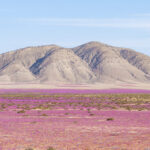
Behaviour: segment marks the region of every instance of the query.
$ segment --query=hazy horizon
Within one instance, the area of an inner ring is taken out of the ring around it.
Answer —
[[[129,47],[123,47],[115,45],[107,44],[109,43],[104,43],[100,41],[87,41],[87,42],[79,44],[80,45],[70,46],[71,47],[67,46],[60,45],[56,43],[45,44],[41,45],[36,44],[38,45],[29,45],[27,46],[14,49],[7,50],[2,52],[0,50],[0,55],[4,53],[5,53],[18,50],[23,49],[30,47],[36,47],[45,46],[54,45],[66,48],[74,48],[87,43],[92,42],[97,42],[105,44],[111,46],[120,48],[118,47],[122,48],[129,49],[131,49],[137,52],[139,52],[146,55],[150,56],[150,53],[148,53],[148,54],[141,51],[137,51],[136,49],[133,49]]]

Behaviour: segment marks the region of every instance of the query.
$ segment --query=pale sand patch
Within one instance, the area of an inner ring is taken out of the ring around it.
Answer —
[[[76,84],[72,85],[74,84],[57,83],[49,83],[45,84],[33,83],[0,83],[0,89],[94,89],[92,90],[97,89],[115,89],[113,88],[120,89],[149,89],[150,91],[150,84],[138,83],[127,83],[117,82],[114,84],[106,84],[102,83],[90,84]]]

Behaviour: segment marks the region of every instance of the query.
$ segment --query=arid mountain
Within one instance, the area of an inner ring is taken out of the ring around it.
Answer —
[[[102,43],[96,42],[90,42],[71,49],[60,47],[55,45],[32,47],[30,47],[6,53],[0,55],[0,82],[16,82],[45,83],[59,82],[68,83],[96,83],[100,82],[107,83],[114,83],[118,81],[123,82],[141,82],[146,83],[150,82],[150,57],[132,50],[124,48],[120,48],[107,45]]]
[[[58,49],[44,56],[44,58],[41,58],[36,61],[30,68],[30,70],[41,82],[45,82],[49,81],[54,82],[52,81],[65,82],[78,83],[89,82],[94,81],[96,77],[95,76],[86,62],[85,62],[76,55],[75,56],[74,52],[69,49]]]
[[[133,81],[144,82],[148,80],[149,80],[150,74],[150,57],[147,56],[143,54],[135,52],[135,51],[128,49],[114,47],[104,44],[97,42],[90,42],[88,43],[80,46],[73,49],[74,52],[81,58],[87,62],[97,77],[99,81],[103,82],[120,81],[124,81],[122,82],[129,81]]]

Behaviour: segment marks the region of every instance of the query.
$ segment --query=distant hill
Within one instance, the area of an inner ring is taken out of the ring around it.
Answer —
[[[53,83],[57,82],[70,83],[76,84],[77,83],[96,83],[100,82],[105,83],[114,83],[118,81],[123,82],[135,82],[150,83],[150,57],[143,54],[130,49],[110,46],[102,43],[96,42],[90,42],[74,48],[65,48],[55,45],[43,46],[33,47],[29,47],[6,53],[0,55],[0,82],[3,83],[7,82],[32,83]]]

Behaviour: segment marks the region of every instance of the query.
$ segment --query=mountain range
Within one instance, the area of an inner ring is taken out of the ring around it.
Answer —
[[[121,82],[132,83],[137,82],[146,83],[150,83],[150,56],[145,55],[141,53],[135,51],[131,49],[112,46],[98,42],[90,42],[85,44],[78,46],[74,48],[66,48],[55,45],[40,46],[23,48],[17,50],[4,53],[0,55],[0,83],[71,83],[73,84],[88,83],[92,84],[97,83],[112,83]]]

